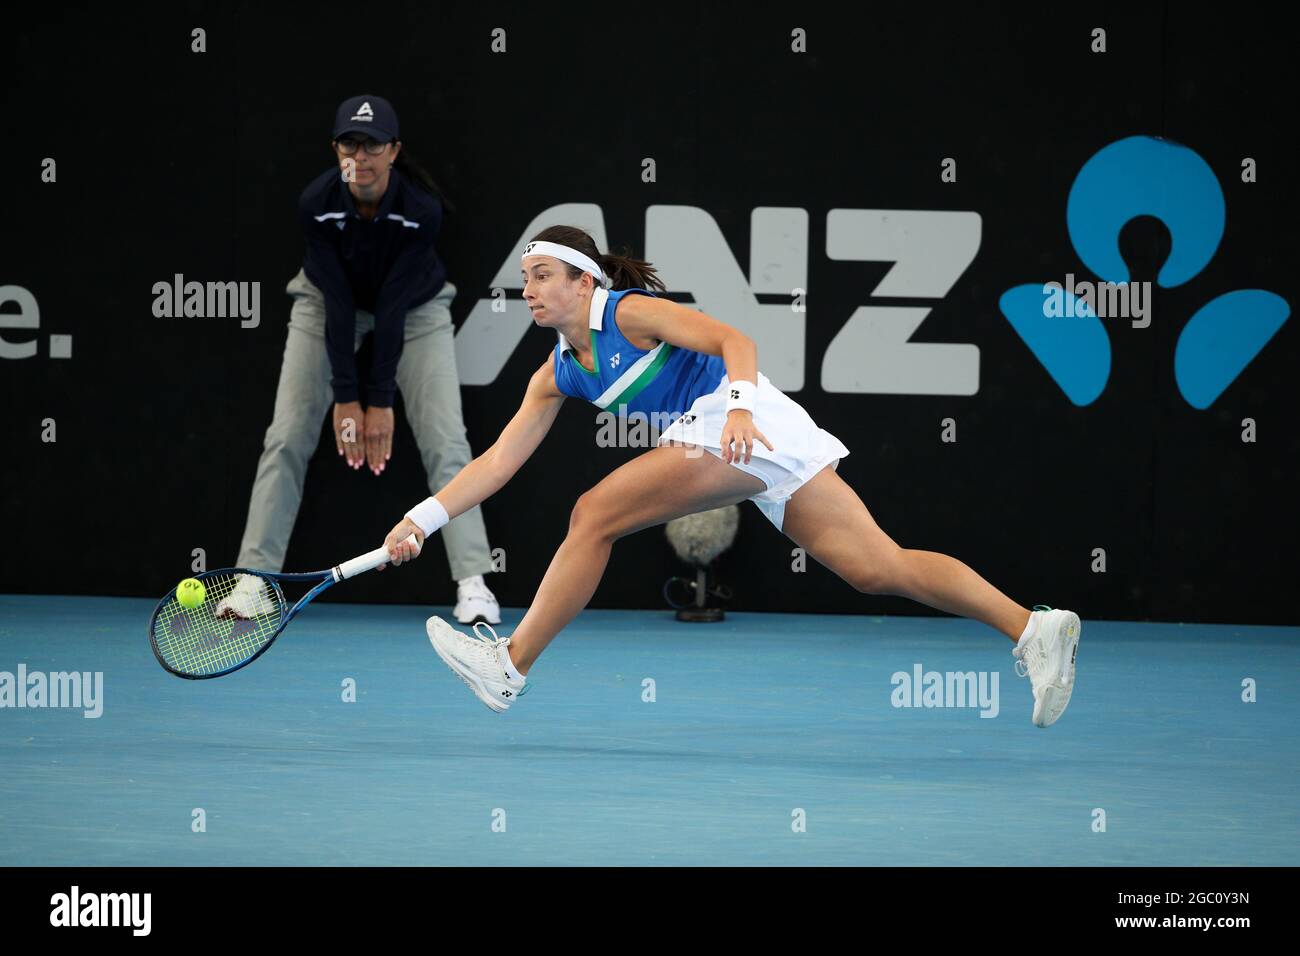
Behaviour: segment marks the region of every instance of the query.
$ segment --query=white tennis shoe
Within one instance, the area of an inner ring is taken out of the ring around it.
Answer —
[[[468,625],[479,622],[491,624],[501,624],[501,619],[498,601],[485,583],[482,575],[476,575],[458,582],[457,603],[453,611],[455,618],[462,624]]]
[[[217,618],[233,617],[247,620],[255,617],[275,613],[279,607],[269,596],[264,580],[259,577],[242,573],[237,576],[237,582],[231,593],[218,604],[214,613]]]
[[[1075,661],[1081,630],[1080,618],[1074,612],[1037,605],[1032,613],[1036,626],[1028,638],[1022,638],[1013,649],[1016,674],[1030,677],[1034,701],[1032,721],[1035,726],[1046,727],[1056,722],[1064,712],[1071,698],[1075,677]]]
[[[497,713],[506,711],[517,697],[525,692],[526,678],[515,680],[510,677],[505,663],[510,638],[498,638],[490,624],[475,623],[472,637],[456,630],[438,616],[431,616],[427,622],[426,629],[432,646],[445,663],[456,673],[485,705]],[[485,627],[493,635],[490,639],[479,634],[478,627]]]

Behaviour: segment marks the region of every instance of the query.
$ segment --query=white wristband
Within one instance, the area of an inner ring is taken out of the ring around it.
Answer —
[[[446,510],[436,497],[430,496],[405,514],[405,517],[410,519],[422,530],[426,537],[447,524],[450,519]]]
[[[729,383],[728,390],[728,400],[726,408],[727,413],[734,409],[741,409],[753,412],[756,389],[755,383],[743,380],[734,380]]]

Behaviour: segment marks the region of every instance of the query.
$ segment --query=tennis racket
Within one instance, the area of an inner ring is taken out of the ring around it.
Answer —
[[[309,602],[338,582],[372,570],[393,560],[382,546],[325,571],[291,574],[268,572],[242,568],[228,568],[201,573],[196,576],[206,589],[202,604],[190,609],[178,603],[175,587],[157,604],[149,625],[150,646],[161,666],[174,675],[188,679],[205,679],[224,676],[249,664],[265,652],[290,622]],[[315,582],[305,595],[289,608],[280,582]],[[418,555],[420,547],[414,534],[406,539]]]

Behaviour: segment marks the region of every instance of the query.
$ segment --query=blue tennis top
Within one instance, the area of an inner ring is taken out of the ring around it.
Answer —
[[[715,390],[727,374],[723,358],[660,342],[649,352],[636,347],[621,333],[615,319],[617,304],[627,294],[654,295],[649,291],[636,288],[614,291],[598,288],[593,291],[589,322],[594,371],[580,365],[563,333],[556,332],[559,340],[552,356],[556,386],[565,395],[586,400],[599,407],[626,415],[634,412],[655,413],[674,419],[686,412],[697,398]]]

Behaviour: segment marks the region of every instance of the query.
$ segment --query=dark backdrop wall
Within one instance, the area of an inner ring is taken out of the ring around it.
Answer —
[[[1288,315],[1296,296],[1296,61],[1289,32],[1270,15],[1173,4],[934,10],[898,4],[820,12],[802,5],[621,9],[391,2],[377,7],[181,4],[137,16],[119,5],[28,9],[6,15],[3,302],[3,583],[6,592],[159,595],[186,574],[196,547],[214,568],[235,560],[262,436],[270,420],[290,301],[282,289],[302,261],[295,198],[332,161],[327,138],[335,104],[359,91],[383,94],[399,108],[405,141],[458,204],[439,241],[453,282],[466,423],[474,451],[486,450],[517,408],[526,380],[556,340],[520,311],[516,261],[523,242],[557,205],[585,204],[578,222],[657,261],[673,294],[758,338],[761,368],[852,450],[839,470],[899,544],[958,555],[1019,601],[1067,606],[1093,617],[1294,624],[1296,322],[1286,321],[1204,409],[1184,398],[1174,354],[1193,314],[1236,289],[1272,292]],[[1085,162],[1124,140],[1151,150],[1113,163],[1078,209],[1082,221],[1127,189],[1168,214],[1121,210],[1116,241],[1133,280],[1153,282],[1149,327],[1112,317],[1099,322],[1110,348],[1103,389],[1079,403],[1055,379],[1095,376],[1104,346],[1049,327],[1059,354],[1050,372],[1002,309],[1004,292],[1025,284],[1099,279],[1067,228],[1067,201]],[[639,450],[597,448],[595,408],[570,399],[540,452],[483,508],[492,546],[505,549],[506,571],[489,579],[504,605],[527,606],[564,532],[574,499]],[[313,570],[376,545],[404,510],[428,492],[401,409],[392,466],[379,478],[345,469],[323,430],[286,566]],[[860,595],[819,566],[792,573],[792,544],[745,503],[738,540],[717,566],[738,610],[932,614],[902,599]],[[659,527],[620,542],[592,606],[660,608],[663,579],[682,571]],[[261,324],[244,329],[237,318],[154,318],[152,286],[181,273],[187,280],[261,282]],[[415,566],[336,590],[333,600],[448,603],[455,595],[440,541]],[[1185,282],[1156,284],[1163,263],[1213,214],[1214,197],[1179,178],[1184,162],[1210,170],[1226,213],[1214,253]],[[1196,339],[1207,361],[1251,347],[1269,321],[1240,306]],[[910,341],[967,347],[906,352],[907,311],[928,310]],[[504,288],[509,312],[490,312],[495,287]],[[191,52],[193,28],[206,30],[206,53]],[[506,52],[492,52],[493,29],[505,30]],[[792,51],[793,30],[806,30],[806,52]],[[56,160],[56,181],[42,182],[44,159]],[[793,289],[804,289],[806,312],[791,309]],[[1093,52],[1095,27],[1105,29],[1106,52]]]

